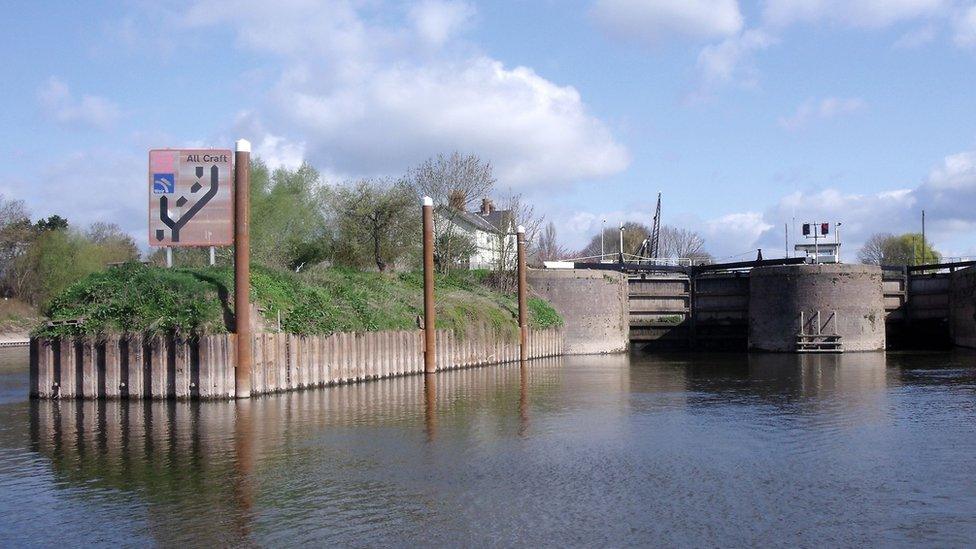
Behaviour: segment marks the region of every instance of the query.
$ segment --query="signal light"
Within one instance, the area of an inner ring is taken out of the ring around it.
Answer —
[[[802,234],[805,236],[809,236],[811,231],[810,230],[810,224],[806,223],[805,222],[802,226]]]
[[[828,234],[829,224],[827,223],[821,223],[821,235],[826,235]]]

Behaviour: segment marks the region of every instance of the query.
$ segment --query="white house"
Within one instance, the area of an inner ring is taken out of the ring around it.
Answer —
[[[435,231],[439,237],[449,231],[466,237],[473,245],[472,253],[468,259],[468,269],[493,269],[503,264],[508,268],[513,268],[515,262],[516,238],[514,222],[511,210],[496,210],[491,199],[483,198],[480,210],[471,212],[465,210],[461,199],[452,200],[450,205],[437,207],[435,222]]]

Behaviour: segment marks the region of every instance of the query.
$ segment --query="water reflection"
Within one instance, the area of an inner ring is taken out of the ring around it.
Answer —
[[[959,545],[976,533],[976,486],[969,472],[976,467],[976,381],[971,353],[916,356],[852,353],[843,355],[758,355],[688,354],[575,357],[416,376],[224,403],[43,401],[0,406],[0,537],[5,545],[52,544],[66,538],[130,544],[257,545],[311,544],[376,545],[579,545],[880,544],[926,541]]]
[[[323,436],[348,436],[364,428],[383,431],[422,424],[427,444],[437,443],[439,424],[447,418],[453,439],[460,429],[481,437],[480,424],[496,421],[501,437],[506,429],[524,435],[529,425],[529,393],[549,391],[559,383],[561,360],[545,359],[522,365],[475,369],[263,397],[233,402],[34,401],[30,403],[30,449],[48,458],[58,484],[124,491],[145,499],[149,508],[147,534],[164,544],[239,544],[254,540],[256,509],[261,507],[262,484],[267,481],[267,470],[307,441]],[[380,498],[396,499],[399,494],[376,494]],[[313,482],[295,477],[289,483]],[[358,493],[344,495],[345,499],[362,497]],[[353,460],[352,467],[361,467],[365,464]]]

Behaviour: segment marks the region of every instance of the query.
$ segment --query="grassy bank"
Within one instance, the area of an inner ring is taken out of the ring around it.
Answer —
[[[233,271],[229,268],[171,269],[128,264],[91,275],[74,284],[53,299],[43,312],[52,320],[80,320],[76,325],[40,326],[34,333],[46,336],[73,335],[94,335],[125,332],[176,333],[187,336],[229,332],[233,311]],[[301,274],[253,267],[251,281],[252,297],[268,330],[275,330],[280,319],[282,331],[299,334],[327,334],[340,331],[368,331],[417,328],[417,316],[422,314],[422,276],[418,273],[379,274],[340,269],[314,269]],[[517,306],[515,296],[494,291],[483,285],[484,273],[464,271],[437,277],[437,328],[453,329],[457,333],[485,329],[512,334],[517,332]],[[562,319],[545,300],[530,298],[530,327],[545,328],[561,325]]]
[[[25,336],[30,330],[36,326],[41,319],[37,312],[29,305],[15,298],[4,298],[0,300],[0,338],[20,338]]]

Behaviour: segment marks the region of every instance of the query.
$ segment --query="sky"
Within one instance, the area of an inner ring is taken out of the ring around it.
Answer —
[[[555,225],[561,245],[580,249],[603,223],[651,222],[657,192],[663,193],[663,223],[698,230],[717,259],[784,255],[784,231],[803,221],[841,223],[844,257],[850,261],[871,233],[919,231],[924,208],[928,238],[949,258],[976,255],[976,0],[539,0],[485,1],[200,0],[91,3],[7,1],[0,23],[0,59],[5,77],[0,90],[0,191],[6,199],[24,199],[34,218],[59,213],[79,228],[95,221],[115,221],[146,248],[148,149],[171,147],[231,148],[238,137],[251,140],[255,153],[272,166],[295,167],[305,160],[320,170],[329,185],[367,176],[397,176],[437,153],[473,153],[493,162],[499,196],[519,192]]]

